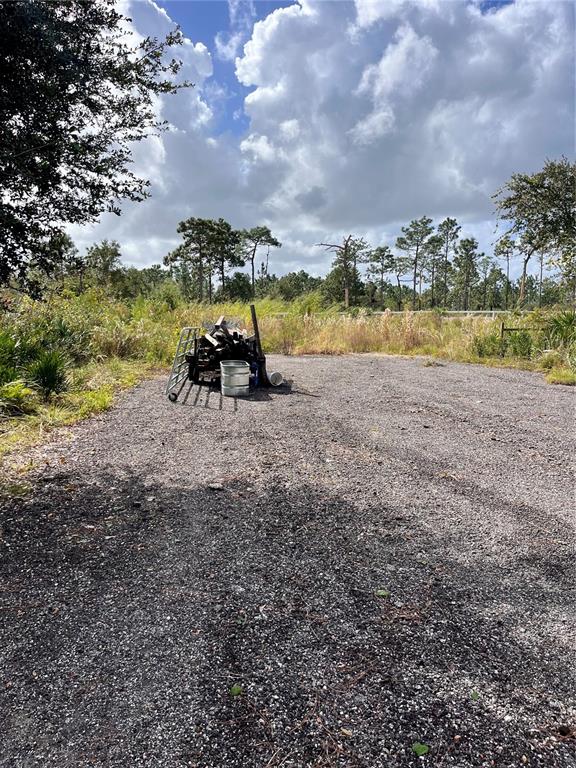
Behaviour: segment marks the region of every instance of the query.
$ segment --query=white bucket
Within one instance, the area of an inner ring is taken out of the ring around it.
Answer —
[[[249,396],[249,386],[250,366],[246,361],[231,360],[220,362],[221,378],[221,391],[224,396],[230,397]]]
[[[268,379],[269,377],[270,384],[273,386],[280,386],[283,382],[283,377],[281,373],[279,372],[272,372],[273,373],[270,373]]]

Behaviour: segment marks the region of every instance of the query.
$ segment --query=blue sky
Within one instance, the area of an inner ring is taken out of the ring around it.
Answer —
[[[139,265],[157,263],[178,244],[177,223],[191,216],[227,219],[235,228],[268,225],[284,245],[270,254],[272,271],[281,274],[301,268],[320,276],[330,268],[330,256],[315,245],[351,234],[362,237],[373,245],[392,245],[409,220],[427,215],[437,223],[447,216],[458,218],[462,236],[477,237],[482,251],[492,253],[496,225],[492,195],[516,172],[536,172],[548,158],[574,155],[575,27],[573,2],[541,0],[371,0],[276,2],[241,0],[120,0],[137,34],[162,36],[179,23],[188,42],[175,54],[183,60],[183,75],[197,87],[159,100],[159,116],[168,121],[172,129],[135,147],[133,168],[151,181],[151,199],[139,204],[125,203],[122,217],[104,215],[97,225],[70,232],[81,248],[104,238],[119,240],[125,262]]]
[[[249,128],[249,122],[243,110],[244,97],[253,89],[242,86],[236,78],[234,60],[226,60],[219,56],[215,42],[217,35],[229,35],[234,32],[229,3],[225,0],[157,0],[157,5],[165,9],[173,21],[179,25],[186,36],[195,41],[201,40],[212,54],[213,74],[211,81],[226,89],[226,95],[219,99],[217,118],[213,127],[214,133],[229,132],[239,136]],[[275,10],[293,4],[293,0],[286,0],[282,2],[272,2],[268,0],[255,0],[251,2],[239,0],[240,11],[252,25],[268,16]]]

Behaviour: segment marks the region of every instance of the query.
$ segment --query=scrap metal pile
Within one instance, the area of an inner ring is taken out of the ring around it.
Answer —
[[[206,333],[201,333],[199,328],[186,328],[182,329],[172,369],[166,390],[166,394],[171,401],[176,401],[187,381],[197,384],[215,383],[221,377],[221,363],[228,361],[243,361],[249,365],[255,387],[270,386],[281,382],[282,378],[279,374],[272,374],[271,381],[266,370],[266,359],[262,351],[255,308],[252,304],[251,309],[253,333],[249,335],[246,330],[228,324],[222,315]]]

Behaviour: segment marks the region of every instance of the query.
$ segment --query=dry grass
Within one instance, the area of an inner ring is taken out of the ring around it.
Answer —
[[[494,321],[485,318],[473,317],[462,319],[444,318],[432,313],[428,314],[407,312],[401,315],[360,315],[355,317],[336,315],[290,316],[263,318],[261,329],[266,351],[288,354],[341,354],[370,352],[391,354],[440,356],[446,359],[477,361],[472,349],[473,336],[488,332],[494,328]]]

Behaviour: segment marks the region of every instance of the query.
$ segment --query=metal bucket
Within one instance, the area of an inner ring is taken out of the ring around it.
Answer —
[[[283,382],[283,377],[281,373],[277,372],[273,372],[269,374],[269,380],[271,385],[274,386],[280,386]]]
[[[249,396],[249,386],[250,366],[246,361],[231,360],[220,362],[221,378],[221,391],[224,396],[230,397]]]

